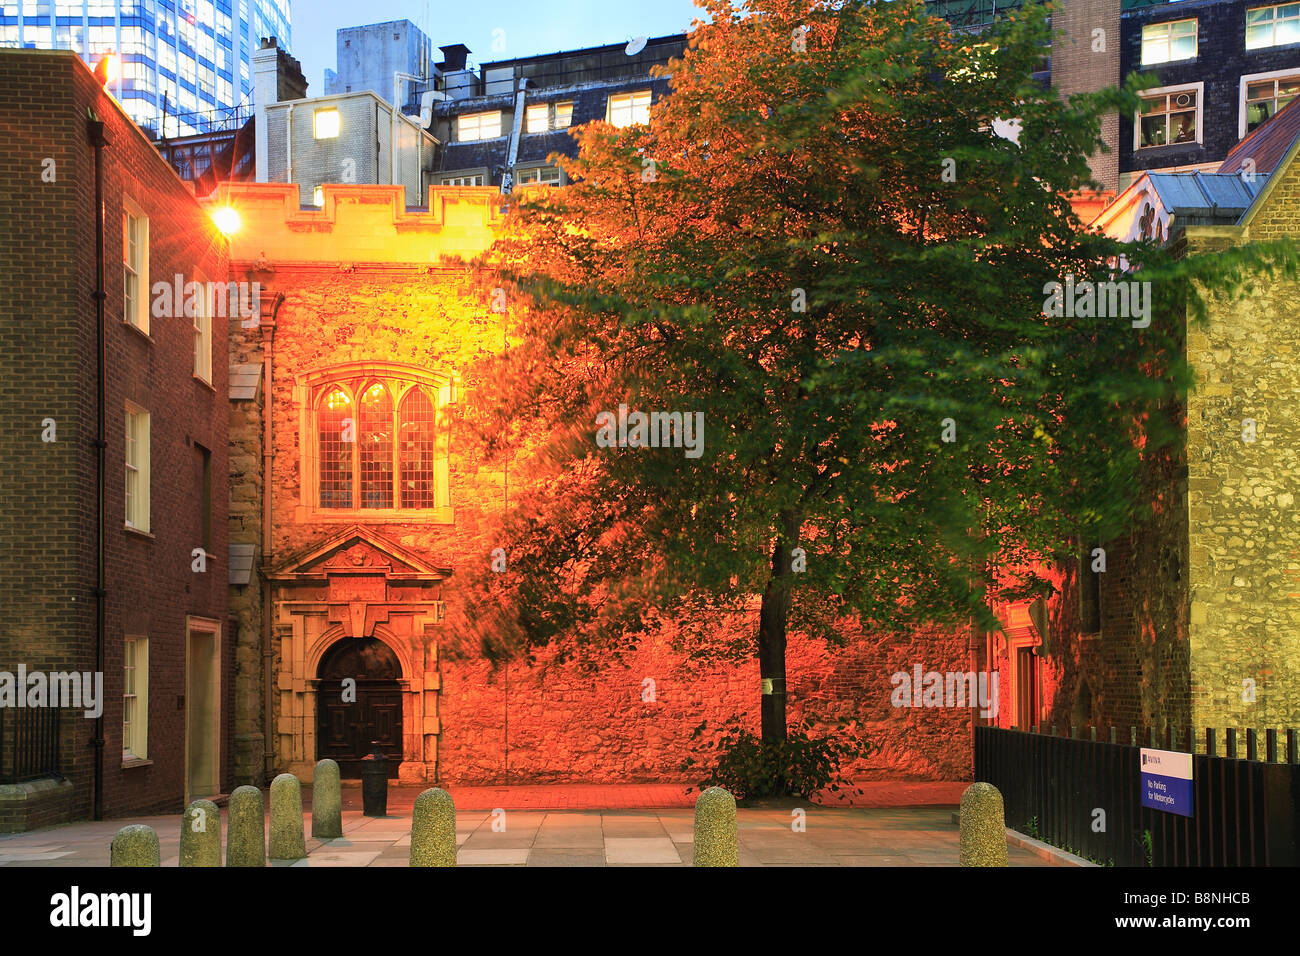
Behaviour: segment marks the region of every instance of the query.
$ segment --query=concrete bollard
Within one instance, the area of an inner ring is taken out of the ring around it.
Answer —
[[[216,804],[208,800],[195,800],[184,812],[181,825],[179,866],[184,867],[218,867],[222,866],[221,843],[221,824],[220,811]]]
[[[341,838],[343,834],[342,828],[341,791],[340,772],[338,764],[330,758],[319,760],[315,768],[312,786],[312,837],[323,840]]]
[[[738,846],[736,804],[733,796],[725,789],[715,786],[707,789],[700,794],[695,804],[693,866],[728,867],[738,867]]]
[[[997,788],[988,783],[976,782],[966,788],[961,798],[960,813],[959,865],[963,867],[1008,867],[1008,856],[1003,797]]]
[[[122,827],[112,840],[110,854],[110,867],[161,867],[160,847],[158,837],[154,829],[146,825],[135,824]]]
[[[305,843],[300,781],[292,773],[280,773],[272,782],[270,789],[271,818],[269,855],[272,860],[297,860],[307,857]]]
[[[266,859],[263,796],[257,787],[245,785],[235,789],[229,799],[226,859],[226,867],[265,867]]]
[[[456,865],[456,855],[457,851],[454,802],[450,794],[439,788],[432,788],[423,792],[416,798],[413,810],[409,865],[413,867],[451,867]]]

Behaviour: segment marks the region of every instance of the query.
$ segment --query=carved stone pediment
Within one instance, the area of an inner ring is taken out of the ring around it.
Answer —
[[[353,526],[341,534],[327,541],[302,550],[287,559],[270,577],[276,581],[323,581],[341,577],[359,576],[410,581],[438,581],[451,574],[450,568],[436,566],[424,556],[394,543],[366,528]]]

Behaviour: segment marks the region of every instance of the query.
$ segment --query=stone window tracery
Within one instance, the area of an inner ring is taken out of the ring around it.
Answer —
[[[450,521],[447,409],[454,397],[450,378],[400,366],[380,367],[371,362],[314,373],[299,381],[299,404],[303,414],[301,448],[309,450],[302,458],[303,505],[317,516],[368,515],[373,519],[383,512],[399,518],[428,517],[430,511],[443,512],[439,517]]]

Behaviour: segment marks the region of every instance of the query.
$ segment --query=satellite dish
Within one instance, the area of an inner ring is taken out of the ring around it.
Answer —
[[[647,43],[648,37],[638,37],[630,41],[625,48],[625,54],[629,56],[634,56],[643,50]]]

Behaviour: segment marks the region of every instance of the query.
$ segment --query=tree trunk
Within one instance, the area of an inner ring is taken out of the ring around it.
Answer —
[[[759,628],[759,662],[762,681],[761,712],[761,734],[764,744],[782,743],[786,738],[786,666],[785,657],[792,577],[792,550],[796,543],[800,521],[792,512],[782,511],[779,520],[780,528],[772,557],[772,573],[762,595]]]

